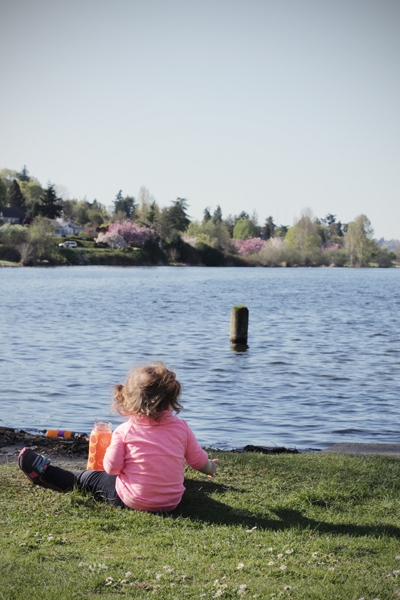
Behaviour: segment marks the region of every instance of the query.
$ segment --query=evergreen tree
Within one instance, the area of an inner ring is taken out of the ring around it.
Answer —
[[[170,227],[178,231],[185,231],[190,223],[187,213],[188,204],[186,199],[182,198],[177,198],[177,200],[172,202],[172,206],[168,210],[168,219]]]
[[[17,175],[18,179],[21,181],[29,182],[30,180],[29,172],[28,171],[26,167],[26,165],[25,164],[21,171]]]
[[[125,199],[122,195],[122,190],[120,190],[116,196],[114,203],[114,212],[116,213],[120,212],[124,213],[128,219],[132,218],[136,208],[135,198],[131,196],[126,196]]]
[[[320,220],[323,221],[329,227],[335,223],[336,221],[336,215],[335,215],[328,213],[326,217],[323,219]]]
[[[11,206],[18,208],[25,211],[26,210],[25,199],[20,189],[18,182],[14,179],[8,191],[8,199]]]
[[[286,238],[285,237],[286,235],[289,230],[289,226],[281,225],[275,229],[275,233],[276,237]]]
[[[121,202],[122,204],[123,200],[122,190],[119,190],[114,201],[114,211],[117,212],[118,212],[120,204]]]
[[[220,206],[218,205],[213,215],[212,220],[215,225],[219,225],[222,221],[222,211]]]
[[[209,208],[210,207],[206,207],[203,212],[203,224],[204,224],[211,220],[211,214]]]
[[[54,219],[60,216],[62,211],[62,207],[58,204],[59,198],[57,198],[56,193],[54,189],[54,185],[49,182],[47,187],[44,192],[41,198],[41,204],[39,208],[40,214],[45,217],[50,219]]]
[[[263,228],[264,239],[267,240],[274,236],[274,233],[276,226],[273,221],[273,220],[272,216],[269,216],[266,220],[265,224]]]
[[[6,205],[6,201],[7,187],[3,180],[0,177],[0,207],[4,206]]]
[[[153,201],[150,206],[150,209],[147,218],[151,225],[153,225],[155,220],[156,214],[157,214],[156,201]]]

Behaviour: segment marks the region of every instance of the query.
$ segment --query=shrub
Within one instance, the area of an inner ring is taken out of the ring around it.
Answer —
[[[225,258],[223,252],[206,244],[203,242],[197,242],[196,247],[200,255],[201,262],[206,266],[224,266]]]

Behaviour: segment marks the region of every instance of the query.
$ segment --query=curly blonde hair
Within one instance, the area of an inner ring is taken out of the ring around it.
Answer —
[[[125,385],[116,385],[113,390],[113,399],[112,410],[116,410],[121,416],[142,415],[160,421],[160,411],[171,409],[177,413],[183,408],[179,402],[179,398],[181,391],[181,386],[176,377],[175,372],[170,370],[161,362],[156,362],[149,365],[136,367],[128,376]]]

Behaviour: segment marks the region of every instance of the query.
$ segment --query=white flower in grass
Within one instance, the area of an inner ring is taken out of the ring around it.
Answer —
[[[128,578],[132,576],[132,574],[129,570],[126,574],[125,572],[125,578]]]
[[[154,587],[152,591],[153,594],[157,593],[159,589],[158,587]]]
[[[287,551],[286,549],[286,554],[290,554],[293,553],[293,550],[288,549]]]
[[[167,571],[167,573],[173,573],[174,571],[174,569],[172,568],[168,568]]]
[[[213,586],[218,586],[219,580],[217,579],[213,582]]]
[[[84,562],[80,562],[78,565],[78,567],[84,567],[85,565],[85,563]]]
[[[279,558],[279,559],[283,557],[283,554],[279,553],[281,554],[277,554],[277,558]]]
[[[159,580],[163,577],[163,574],[161,573],[157,573],[156,575],[156,579]]]
[[[219,588],[213,597],[215,598],[220,597],[223,593],[224,592],[220,589]]]
[[[271,560],[268,564],[268,566],[273,566],[274,564],[273,560],[272,562]]]
[[[285,587],[284,585],[284,591],[289,591],[291,590],[291,586],[290,585],[286,585]]]
[[[313,552],[312,554],[312,558],[313,556],[314,558],[318,556],[318,553],[317,552]]]
[[[286,565],[281,565],[280,568],[281,570],[285,570],[287,568]]]
[[[244,568],[244,563],[240,562],[239,562],[237,566],[237,569],[240,569]]]
[[[170,584],[171,588],[175,587],[177,585],[174,583],[172,583]]]
[[[393,570],[393,575],[397,575],[396,576],[400,574],[400,570],[395,570],[394,572]]]
[[[256,526],[251,529],[247,530],[246,529],[246,533],[251,533],[258,528]]]
[[[398,555],[394,558],[397,560],[400,560],[400,555]]]
[[[240,589],[236,592],[240,595],[245,595],[246,593],[246,591],[242,589]]]
[[[336,569],[333,567],[328,567],[329,572],[330,571],[334,571]]]
[[[272,546],[271,548],[268,548],[268,552],[272,552],[273,550]]]
[[[245,590],[247,589],[247,585],[246,584],[242,584],[239,586],[239,590]]]
[[[107,577],[105,581],[106,581],[106,584],[107,586],[112,585],[112,584],[114,580],[112,577]]]

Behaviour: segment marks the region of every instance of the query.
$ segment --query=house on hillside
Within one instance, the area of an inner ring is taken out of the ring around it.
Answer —
[[[67,236],[76,235],[83,231],[83,227],[76,224],[71,221],[67,221],[62,217],[56,218],[58,219],[50,220],[55,230],[55,237],[63,237]]]
[[[26,217],[26,213],[22,210],[16,207],[13,207],[9,205],[6,207],[0,207],[0,225],[7,223],[14,224],[23,224]]]

